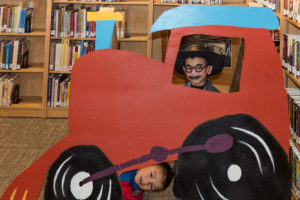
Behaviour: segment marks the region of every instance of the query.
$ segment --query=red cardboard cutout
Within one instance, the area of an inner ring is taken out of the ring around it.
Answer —
[[[75,64],[72,73],[72,79],[70,97],[70,134],[54,146],[13,181],[1,199],[22,199],[26,190],[27,199],[37,199],[47,171],[49,167],[60,154],[69,147],[86,144],[98,146],[115,165],[148,153],[154,145],[159,145],[169,149],[181,146],[184,140],[196,126],[208,120],[215,119],[225,115],[241,113],[251,115],[261,122],[275,137],[287,153],[289,137],[287,105],[280,60],[268,30],[219,26],[206,26],[202,27],[188,27],[172,30],[165,63],[150,59],[135,53],[116,50],[99,50],[81,57]],[[245,48],[239,92],[224,94],[195,89],[172,84],[173,70],[182,35],[203,34],[245,38]],[[154,163],[154,161],[150,161],[138,165],[132,166],[126,170],[137,168]],[[177,155],[169,156],[167,160],[175,160]]]

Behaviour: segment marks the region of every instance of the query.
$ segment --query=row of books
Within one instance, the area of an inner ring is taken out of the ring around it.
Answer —
[[[19,76],[18,74],[4,73],[0,73],[0,107],[4,106],[8,106],[14,103],[18,103],[19,101],[19,90],[20,86],[19,83]]]
[[[255,0],[256,3],[259,3],[275,11],[280,12],[280,0]]]
[[[292,140],[290,140],[289,155],[289,161],[291,169],[292,175],[292,186],[295,192],[297,197],[299,198],[300,196],[300,152],[296,145],[294,144]]]
[[[69,107],[69,101],[70,81],[70,74],[50,74],[48,78],[47,98],[47,106],[50,107]]]
[[[87,22],[87,11],[97,11],[105,7],[80,7],[75,10],[73,4],[70,5],[66,6],[52,10],[51,21],[51,36],[56,37],[70,37],[91,38],[95,38],[96,34],[96,26],[94,21]],[[116,21],[116,31],[118,40],[125,37],[126,25],[126,10],[120,10],[116,12],[121,12],[123,16],[124,21]],[[111,9],[114,11],[114,8]]]
[[[51,19],[51,36],[58,37],[76,37],[91,38],[95,38],[96,31],[95,22],[88,22],[86,21],[87,17],[87,9],[85,8],[81,8],[73,10],[73,6],[72,6],[67,5],[69,6],[67,6],[52,10]]]
[[[299,10],[300,6],[299,5],[300,1],[298,0],[284,0],[284,3],[283,14],[288,17],[298,22],[300,21],[300,15]]]
[[[85,2],[122,2],[125,0],[60,0],[63,1],[70,1]]]
[[[300,144],[300,89],[296,88],[286,88],[287,94],[288,107],[290,126],[290,136],[295,140],[297,144]]]
[[[19,6],[18,4],[17,6],[11,5],[0,5],[0,32],[13,33],[26,33],[31,32],[33,8],[25,8],[23,1],[21,1]]]
[[[289,17],[289,18],[295,20],[293,21],[299,22],[300,20],[300,12],[299,7],[300,9],[299,3],[300,5],[300,0],[284,0],[283,7],[283,15]]]
[[[184,3],[193,4],[208,4],[206,5],[215,4],[222,4],[223,2],[223,0],[154,0],[154,3],[173,3],[186,4]],[[126,0],[76,0],[75,1],[84,2],[122,2]],[[64,1],[74,1],[74,0],[61,0]]]
[[[299,77],[300,75],[300,70],[299,53],[299,49],[300,35],[290,34],[283,34],[282,61],[282,63],[283,67],[287,69],[292,75]]]
[[[28,65],[29,50],[29,40],[28,40],[23,37],[24,38],[13,40],[0,40],[0,69],[11,70],[18,70],[22,68],[26,68],[30,65]]]
[[[72,70],[72,66],[73,66],[75,61],[80,57],[95,50],[95,41],[85,41],[83,40],[79,41],[61,40],[56,40],[51,42],[50,47],[50,49],[49,70],[63,71],[67,71]]]
[[[197,4],[212,5],[216,5],[223,4],[223,0],[154,0],[154,3],[170,3],[187,4]]]

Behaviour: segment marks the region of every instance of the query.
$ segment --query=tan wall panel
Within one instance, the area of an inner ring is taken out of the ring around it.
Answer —
[[[43,77],[42,73],[20,73],[20,96],[42,96],[42,85]]]
[[[146,34],[148,31],[148,22],[147,24],[148,18],[148,9],[147,5],[118,5],[113,7],[117,8],[115,9],[120,9],[127,10],[126,14],[127,14],[126,18],[127,24],[126,29],[127,27],[127,33],[141,33]]]
[[[136,52],[142,55],[147,56],[147,49],[146,47],[147,43],[145,42],[121,42],[120,45],[121,49],[125,51],[131,51]]]
[[[45,41],[44,37],[38,37],[32,38],[34,37],[28,37],[27,39],[31,40],[30,41],[29,62],[29,64],[32,63],[43,63],[44,61],[44,49],[45,51],[44,45]]]

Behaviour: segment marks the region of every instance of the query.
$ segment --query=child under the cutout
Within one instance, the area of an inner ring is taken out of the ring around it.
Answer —
[[[123,200],[142,200],[143,194],[144,191],[149,192],[157,192],[162,191],[168,187],[171,182],[173,178],[173,174],[172,169],[168,163],[164,162],[165,163],[161,163],[149,166],[139,169],[127,172],[122,173],[119,177],[122,189],[123,196]]]

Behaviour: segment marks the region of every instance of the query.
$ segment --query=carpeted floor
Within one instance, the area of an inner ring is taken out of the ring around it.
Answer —
[[[51,119],[29,118],[0,118],[0,194],[0,198],[12,180],[45,152],[53,145],[69,133],[68,124],[68,119]],[[155,200],[161,199],[164,200],[170,200],[175,199],[172,194],[170,186],[166,191],[158,193],[145,194],[144,199]]]

